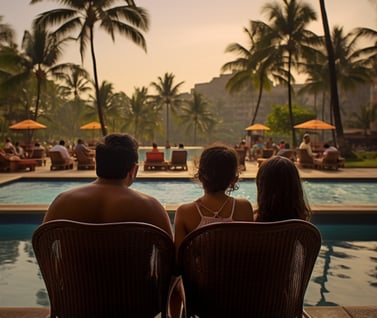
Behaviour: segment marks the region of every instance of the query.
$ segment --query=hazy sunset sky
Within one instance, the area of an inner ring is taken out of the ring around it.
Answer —
[[[249,27],[249,20],[261,20],[268,23],[266,16],[261,15],[261,10],[264,4],[272,1],[252,0],[218,1],[212,0],[135,0],[138,6],[146,8],[150,15],[150,31],[145,34],[148,49],[147,53],[122,36],[117,35],[114,44],[109,36],[100,32],[95,33],[95,46],[99,71],[99,81],[105,80],[113,83],[116,91],[121,90],[131,95],[135,87],[147,86],[165,73],[170,72],[174,74],[176,83],[184,80],[183,91],[189,91],[197,83],[209,82],[213,77],[219,76],[222,65],[237,57],[224,51],[228,44],[236,42],[247,46],[246,38],[243,32],[243,27]],[[355,27],[369,27],[377,30],[377,0],[327,0],[326,5],[330,27],[337,25],[344,26],[344,31],[348,32]],[[30,0],[0,0],[0,13],[3,17],[3,22],[11,25],[17,31],[17,43],[20,47],[23,30],[31,30],[31,24],[36,15],[47,10],[62,6],[53,1],[46,1],[33,5],[29,5]],[[80,57],[78,44],[72,43],[64,49],[64,57],[58,62],[71,62],[80,63]],[[308,27],[318,34],[323,34],[318,0],[306,0],[317,12],[319,20]],[[88,54],[84,61],[84,65],[88,71],[92,70],[91,58]]]

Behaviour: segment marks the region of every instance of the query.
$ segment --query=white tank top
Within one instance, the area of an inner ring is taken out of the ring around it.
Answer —
[[[201,218],[200,222],[196,228],[198,228],[204,225],[210,224],[213,223],[219,223],[232,222],[233,220],[233,215],[235,208],[235,202],[236,202],[235,198],[231,198],[233,202],[232,204],[232,208],[230,216],[226,218],[223,218],[219,215],[225,205],[222,207],[215,213],[212,212],[214,216],[205,216],[201,211],[198,203],[196,201],[195,203],[196,207]]]

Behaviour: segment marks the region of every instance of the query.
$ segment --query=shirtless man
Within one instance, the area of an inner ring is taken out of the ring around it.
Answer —
[[[154,198],[148,195],[134,190],[129,187],[136,177],[138,166],[138,154],[137,150],[138,146],[136,140],[132,137],[128,135],[116,134],[111,134],[106,136],[103,143],[97,145],[96,150],[96,167],[97,179],[92,183],[66,191],[58,195],[49,207],[43,222],[59,219],[68,219],[76,221],[91,223],[128,222],[143,222],[155,225],[163,229],[172,237],[172,230],[169,218],[163,206]]]

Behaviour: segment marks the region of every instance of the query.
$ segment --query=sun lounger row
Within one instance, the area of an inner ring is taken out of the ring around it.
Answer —
[[[171,161],[168,162],[164,160],[164,152],[146,152],[146,159],[144,162],[144,171],[151,170],[188,170],[187,163],[187,151],[183,150],[172,150],[172,156]]]

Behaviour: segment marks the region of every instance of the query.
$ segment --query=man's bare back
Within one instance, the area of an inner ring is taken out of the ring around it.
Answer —
[[[154,198],[148,195],[129,188],[136,176],[137,170],[137,164],[133,164],[131,169],[125,174],[124,178],[106,178],[99,176],[96,181],[87,185],[71,189],[58,195],[49,207],[43,222],[59,219],[68,219],[82,222],[93,223],[126,222],[143,222],[155,225],[163,229],[172,237],[172,231],[169,217],[162,205]],[[100,169],[97,169],[97,175],[102,173]],[[101,160],[96,164],[102,164]],[[106,170],[103,174],[109,173]]]

